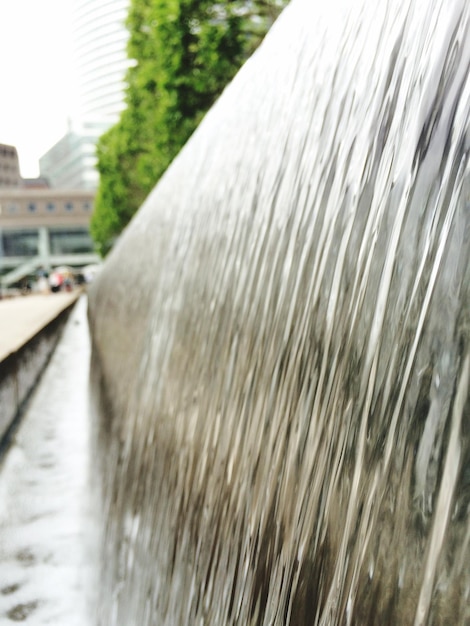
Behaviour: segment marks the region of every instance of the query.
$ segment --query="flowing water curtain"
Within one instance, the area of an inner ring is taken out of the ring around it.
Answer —
[[[105,623],[172,624],[464,624],[470,619],[468,597],[470,580],[468,384],[469,378],[469,7],[465,1],[321,3],[293,0],[260,48],[224,93],[149,197],[107,261],[89,296],[95,368],[100,373],[107,526],[103,611]]]

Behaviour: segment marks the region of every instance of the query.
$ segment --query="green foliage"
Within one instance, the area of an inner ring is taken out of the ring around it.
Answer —
[[[101,137],[97,145],[98,167],[100,179],[91,226],[92,235],[102,253],[106,254],[115,239],[123,229],[199,123],[204,115],[245,60],[259,44],[270,26],[288,0],[131,0],[127,24],[129,31],[128,55],[133,62],[127,74],[126,108],[117,124]]]

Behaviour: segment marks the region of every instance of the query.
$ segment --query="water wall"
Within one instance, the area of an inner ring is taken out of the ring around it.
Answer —
[[[155,188],[106,261],[104,270],[90,292],[89,313],[92,333],[94,394],[99,409],[96,458],[100,462],[105,520],[100,624],[147,626],[306,625],[462,625],[470,623],[470,244],[469,112],[470,6],[466,0],[342,1],[292,0],[262,45],[234,79]]]

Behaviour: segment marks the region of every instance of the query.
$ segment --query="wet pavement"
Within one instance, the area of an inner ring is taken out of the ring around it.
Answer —
[[[29,404],[9,450],[0,460],[0,626],[19,622],[30,625],[87,626],[93,624],[93,591],[96,587],[95,567],[96,539],[90,465],[90,424],[88,406],[89,343],[86,316],[86,299],[83,295],[73,310],[58,346]]]

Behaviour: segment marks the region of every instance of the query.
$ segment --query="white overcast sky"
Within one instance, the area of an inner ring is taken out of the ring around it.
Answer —
[[[39,174],[38,159],[65,134],[72,104],[71,91],[73,87],[69,69],[71,52],[70,39],[70,0],[0,0],[0,143],[15,145],[18,150],[22,177],[34,177]]]

